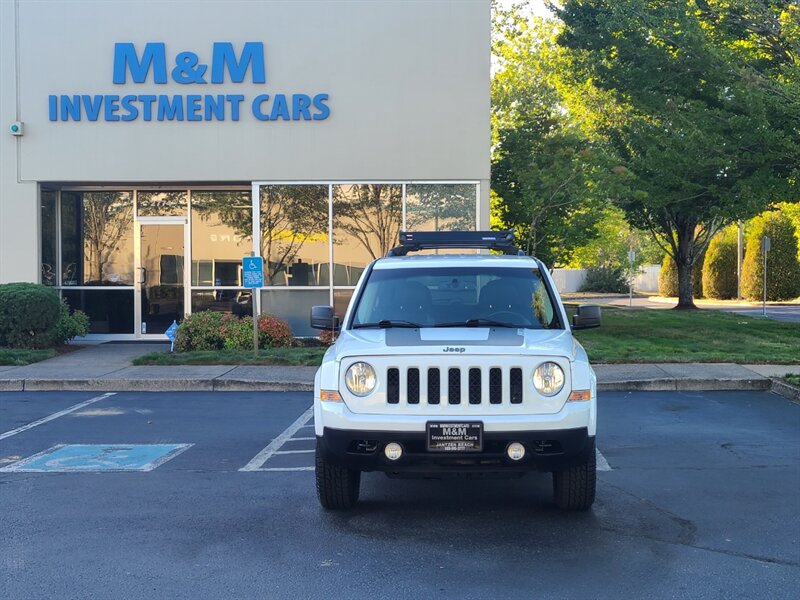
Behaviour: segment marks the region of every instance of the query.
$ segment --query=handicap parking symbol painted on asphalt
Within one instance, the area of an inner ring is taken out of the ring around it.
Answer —
[[[59,445],[2,468],[0,472],[88,472],[151,471],[189,448],[194,444],[115,444],[93,445],[78,444],[74,445]]]

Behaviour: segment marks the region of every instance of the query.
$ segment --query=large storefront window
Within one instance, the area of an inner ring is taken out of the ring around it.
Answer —
[[[476,229],[477,197],[477,184],[407,184],[406,189],[406,229],[410,231],[463,231]]]
[[[212,310],[243,316],[252,314],[254,294],[243,287],[241,258],[257,251],[265,260],[265,287],[259,295],[261,313],[273,313],[289,321],[296,335],[317,335],[308,325],[309,307],[333,302],[337,314],[343,315],[355,286],[368,264],[398,243],[399,230],[452,230],[477,228],[478,183],[313,183],[259,183],[254,199],[252,187],[239,189],[129,190],[82,189],[41,190],[41,277],[43,284],[55,286],[73,308],[84,310],[90,317],[90,334],[160,335],[173,319],[179,321],[185,313]]]
[[[355,185],[333,185],[333,196],[334,286],[354,286],[363,271],[371,261],[384,255],[397,243],[402,224],[402,186],[391,184],[359,184]]]
[[[57,285],[57,195],[56,191],[41,190],[41,281],[43,285],[53,286]]]
[[[133,206],[131,192],[61,192],[61,202],[62,286],[129,286],[133,284]]]
[[[252,313],[251,293],[242,287],[241,261],[243,256],[249,255],[252,250],[252,201],[250,191],[193,191],[191,197],[191,284],[194,288],[191,293],[191,312],[210,310],[230,313],[240,316]]]
[[[261,252],[265,265],[265,284],[275,286],[329,286],[328,206],[329,202],[329,185],[267,185],[260,188],[260,216]]]

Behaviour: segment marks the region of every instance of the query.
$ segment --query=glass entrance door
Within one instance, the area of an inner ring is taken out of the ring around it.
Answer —
[[[174,321],[181,322],[185,313],[185,288],[184,284],[185,262],[185,225],[181,222],[139,222],[139,246],[137,272],[137,291],[139,324],[137,330],[140,336],[163,334]]]

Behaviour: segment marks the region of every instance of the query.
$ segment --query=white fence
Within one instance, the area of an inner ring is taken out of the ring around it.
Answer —
[[[557,287],[560,293],[575,292],[579,291],[586,278],[586,269],[570,269],[556,268],[552,273]],[[633,287],[634,291],[649,292],[658,292],[658,278],[660,265],[645,265],[640,268],[639,272],[634,279]]]

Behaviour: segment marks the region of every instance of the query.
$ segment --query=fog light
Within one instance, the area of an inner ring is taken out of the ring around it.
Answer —
[[[525,448],[522,444],[517,442],[510,443],[507,448],[507,454],[510,459],[515,461],[519,461],[524,457],[525,453]]]
[[[392,442],[385,446],[384,452],[386,456],[389,460],[396,461],[402,456],[403,452],[402,446],[398,443]]]

